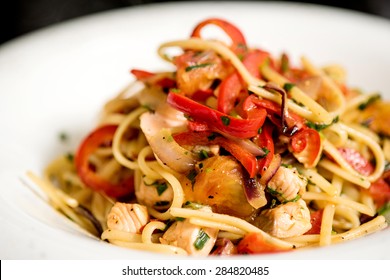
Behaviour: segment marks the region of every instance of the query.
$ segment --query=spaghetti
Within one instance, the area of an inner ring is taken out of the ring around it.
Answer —
[[[28,176],[45,191],[53,206],[89,232],[113,244],[128,248],[171,254],[207,256],[279,252],[310,246],[324,246],[361,237],[387,227],[386,218],[390,209],[389,163],[390,137],[388,115],[390,104],[381,100],[377,94],[365,94],[347,86],[343,69],[338,66],[317,68],[306,58],[302,59],[302,67],[292,66],[285,54],[278,58],[263,50],[249,47],[239,29],[230,23],[221,19],[212,18],[201,22],[194,30],[189,39],[163,43],[158,50],[159,55],[176,67],[176,71],[153,73],[136,69],[131,71],[137,80],[104,106],[101,121],[80,144],[74,156],[64,155],[50,164],[41,178],[29,172]],[[231,39],[231,46],[219,41],[202,38],[201,33],[203,27],[211,24],[219,26]],[[182,53],[173,57],[166,55],[169,48],[180,48]]]

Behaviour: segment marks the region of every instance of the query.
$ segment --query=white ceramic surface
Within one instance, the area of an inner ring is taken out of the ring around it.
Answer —
[[[379,91],[389,100],[390,37],[390,21],[357,13],[311,5],[268,2],[213,2],[206,3],[186,2],[143,6],[107,12],[59,24],[22,37],[0,46],[0,249],[0,259],[123,259],[161,257],[148,253],[119,248],[97,240],[85,234],[50,207],[22,182],[26,170],[31,170],[38,174],[51,159],[62,152],[72,150],[94,123],[102,104],[126,85],[132,79],[128,69],[163,70],[171,66],[157,58],[156,49],[160,43],[169,40],[186,38],[198,22],[209,17],[222,17],[236,24],[244,33],[250,45],[264,48],[274,54],[280,54],[283,50],[296,60],[304,54],[317,64],[340,63],[347,68],[349,83],[368,91]],[[386,230],[362,239],[326,248],[298,251],[290,254],[255,256],[264,259],[390,259],[390,231]],[[64,131],[71,137],[66,145],[58,140],[58,135]]]

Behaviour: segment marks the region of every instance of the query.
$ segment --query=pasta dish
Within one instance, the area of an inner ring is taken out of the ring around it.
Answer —
[[[190,38],[162,43],[158,49],[159,56],[173,67],[172,71],[154,72],[138,69],[131,70],[134,81],[120,93],[104,104],[98,124],[87,132],[76,150],[58,157],[49,164],[41,177],[28,171],[29,178],[43,189],[54,208],[92,234],[109,243],[126,248],[170,254],[203,256],[253,254],[283,252],[304,248],[329,245],[363,237],[386,228],[390,210],[390,103],[383,100],[379,93],[367,93],[348,85],[345,70],[339,65],[319,67],[303,56],[299,66],[293,64],[286,53],[276,55],[262,49],[249,46],[242,32],[234,24],[218,18],[210,18],[201,22],[193,29]],[[204,27],[216,26],[227,35],[230,41],[204,38]]]

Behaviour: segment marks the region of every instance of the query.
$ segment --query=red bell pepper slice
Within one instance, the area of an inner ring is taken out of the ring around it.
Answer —
[[[117,126],[113,125],[107,125],[98,128],[92,132],[83,140],[76,153],[75,160],[75,164],[77,172],[83,182],[88,187],[96,191],[100,191],[111,197],[115,197],[116,198],[128,195],[134,192],[134,180],[133,176],[124,177],[121,181],[114,183],[106,179],[99,176],[94,170],[89,161],[89,157],[100,147],[111,143],[113,139]]]
[[[129,72],[135,76],[137,80],[144,82],[158,74],[150,72],[138,69],[133,69]],[[160,86],[164,88],[172,88],[176,87],[176,81],[172,79],[166,77],[162,77],[162,78],[156,81],[155,80],[155,85]]]
[[[206,26],[210,24],[211,24],[215,25],[219,27],[229,36],[232,41],[232,43],[231,47],[234,52],[238,54],[242,54],[247,51],[245,50],[247,49],[246,45],[246,41],[244,36],[240,30],[235,26],[229,22],[222,19],[216,18],[210,18],[198,24],[194,29],[191,35],[191,37],[201,38],[201,30]]]
[[[206,123],[212,130],[222,132],[238,138],[250,138],[256,136],[258,132],[265,120],[266,114],[265,110],[261,116],[260,114],[254,119],[239,119],[220,112],[197,102],[180,94],[169,92],[167,99],[167,101],[170,105],[186,114],[195,121]]]
[[[281,126],[281,114],[282,114],[280,105],[272,101],[266,99],[262,99],[252,94],[247,97],[243,104],[243,110],[249,112],[255,108],[263,108],[267,110],[267,117],[276,125]],[[305,128],[308,126],[304,123],[306,122],[304,118],[294,113],[295,112],[288,111],[288,113],[285,117],[285,120],[288,126],[291,127],[295,126],[299,129]]]
[[[245,86],[238,73],[239,72],[234,72],[221,82],[219,89],[218,100],[218,110],[224,113],[229,114],[234,107],[240,95],[240,92],[245,89]],[[259,50],[254,50],[247,54],[243,60],[243,64],[252,75],[260,79],[259,66],[269,57],[269,53]]]
[[[264,149],[263,150],[267,152],[266,156],[260,159],[258,159],[258,168],[261,175],[270,164],[274,156],[274,144],[272,134],[273,130],[273,126],[269,123],[265,123],[262,128],[260,135],[256,137],[252,140],[260,147]]]
[[[232,111],[239,96],[242,89],[243,89],[240,78],[238,74],[239,73],[234,72],[222,81],[219,87],[219,92],[217,102],[217,109],[222,112],[228,114]]]
[[[222,147],[227,151],[240,162],[249,174],[250,178],[254,178],[258,171],[258,166],[256,157],[251,153],[232,140],[219,135],[215,135],[210,131],[194,132],[190,131],[180,133],[173,136],[176,142],[180,145],[191,145],[189,146],[200,145],[206,146],[213,145],[218,145]]]

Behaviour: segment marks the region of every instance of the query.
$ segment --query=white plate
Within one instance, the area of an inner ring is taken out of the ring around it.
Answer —
[[[390,100],[390,80],[388,76],[390,65],[390,21],[356,13],[310,5],[244,2],[236,3],[197,3],[191,2],[154,5],[118,10],[74,20],[19,38],[0,47],[0,125],[1,129],[0,146],[0,259],[78,259],[139,258],[150,257],[149,253],[119,248],[96,240],[86,235],[71,223],[48,206],[20,181],[28,169],[40,174],[45,165],[55,156],[65,151],[70,151],[95,122],[102,104],[121,89],[132,79],[128,72],[132,67],[153,70],[161,70],[171,67],[157,57],[156,49],[160,43],[169,40],[186,38],[199,21],[212,16],[222,17],[238,25],[246,36],[250,45],[259,46],[277,55],[286,50],[295,59],[304,54],[317,64],[340,63],[348,70],[350,84],[359,86],[368,91],[380,91]],[[390,231],[386,230],[363,239],[321,249],[308,250],[280,255],[262,256],[256,257],[272,259],[306,258],[329,259],[390,258]],[[70,135],[70,142],[62,145],[57,136],[63,131]]]

